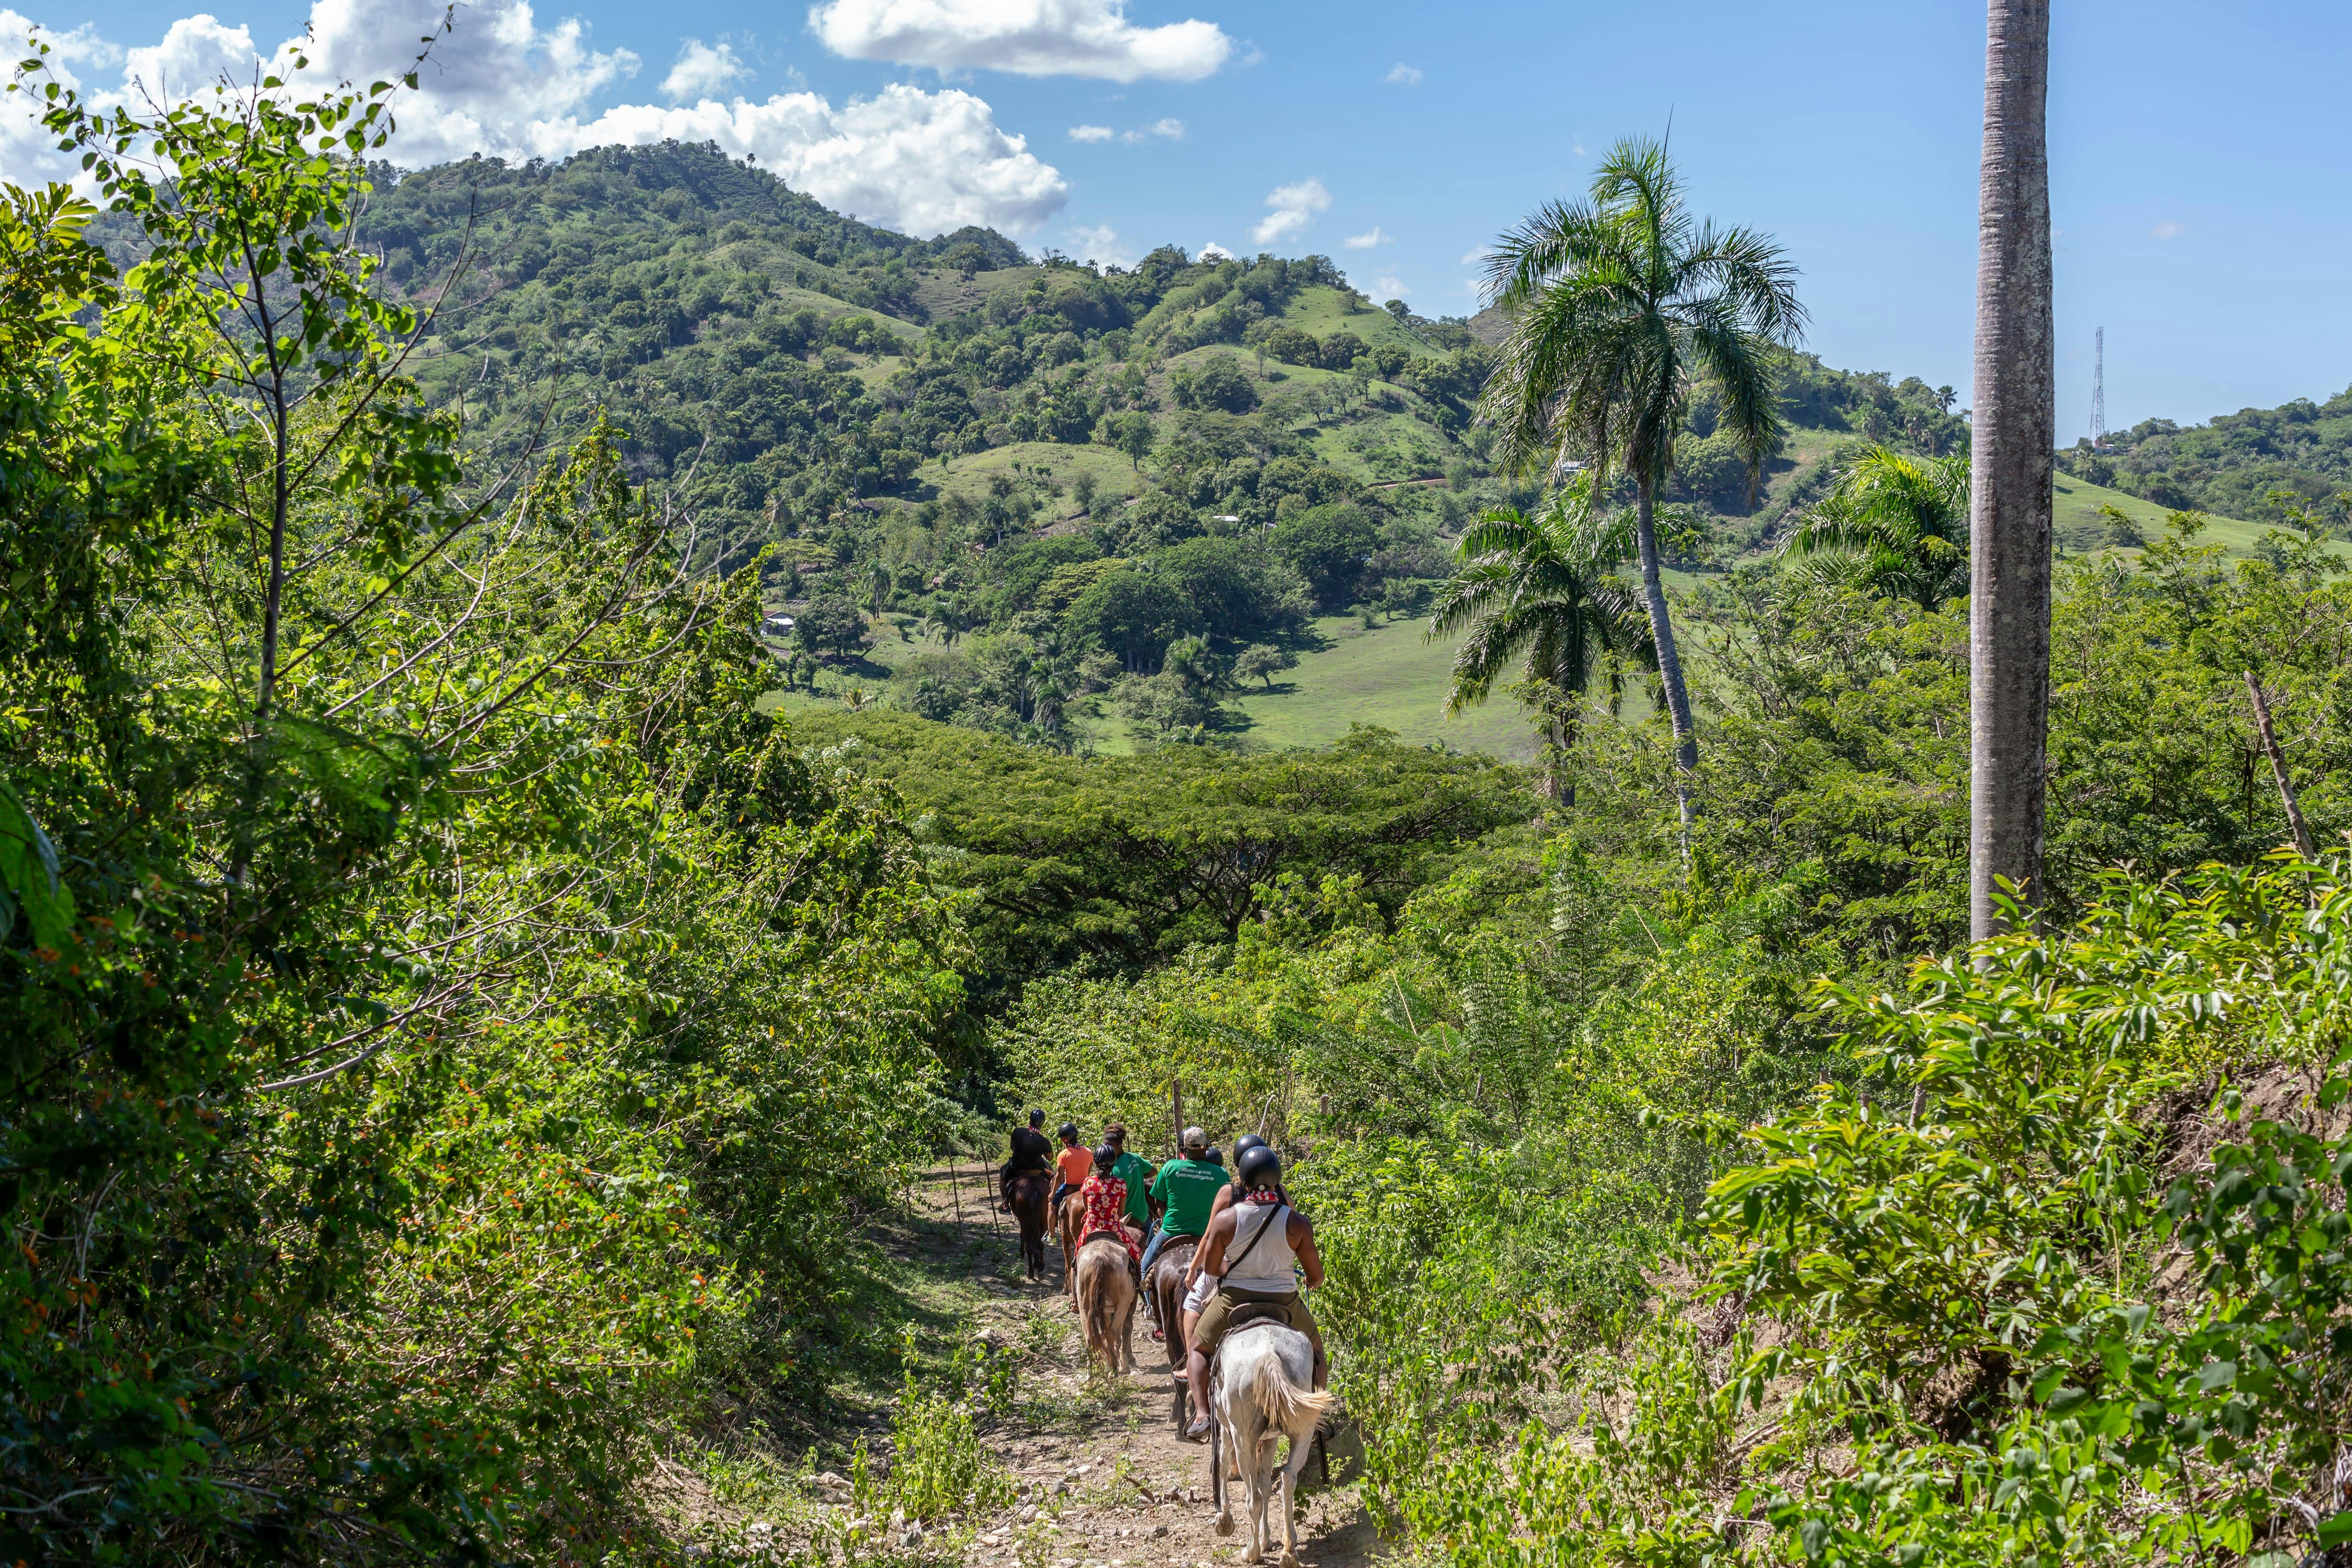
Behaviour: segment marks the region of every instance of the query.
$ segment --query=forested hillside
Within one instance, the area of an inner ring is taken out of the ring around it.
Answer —
[[[2086,487],[2053,582],[2039,907],[1970,947],[1966,433],[1948,390],[1831,370],[1744,325],[1786,427],[1758,475],[1737,454],[1771,409],[1675,374],[1652,553],[1610,487],[1494,471],[1491,327],[1365,301],[1321,258],[1151,257],[1098,271],[972,231],[919,242],[837,217],[708,149],[602,150],[556,166],[387,169],[388,88],[179,108],[124,129],[59,93],[47,129],[86,153],[104,215],[61,184],[0,201],[0,1560],[1055,1568],[1189,1562],[1139,1513],[1200,1502],[1139,1478],[1133,1447],[1170,1385],[1083,1365],[1056,1272],[1032,1281],[992,1215],[912,1195],[935,1162],[994,1163],[1023,1105],[1165,1158],[1179,1120],[1270,1139],[1319,1235],[1341,1456],[1312,1560],[1517,1568],[2325,1562],[2352,1538],[2346,1172],[2352,1172],[2352,584],[2324,511],[2288,507],[2267,532]],[[1362,729],[1317,749],[1237,744],[1220,707],[1315,656],[1318,625],[1420,616],[1433,596],[1489,657],[1457,678],[1524,709],[1538,769]],[[1088,754],[1073,718],[1093,702],[1129,725],[1128,755]],[[1680,627],[1690,716],[1662,713],[1664,628]],[[1049,1436],[1090,1459],[1015,1477]]]
[[[2352,517],[2352,388],[2319,405],[2303,397],[2273,409],[2246,409],[2188,427],[2157,417],[2108,436],[2102,448],[2094,451],[2086,439],[2060,454],[2062,468],[2091,483],[2116,488],[2168,508],[2250,518],[2271,515],[2273,492],[2284,492],[2294,504],[2315,504],[2333,511],[2340,522]]]
[[[1484,506],[1530,499],[1487,467],[1489,438],[1469,417],[1489,360],[1490,321],[1424,320],[1396,300],[1376,309],[1325,258],[1197,258],[1163,247],[1131,268],[1083,267],[977,230],[919,241],[845,219],[709,147],[601,149],[551,166],[475,161],[402,175],[384,168],[359,230],[401,297],[424,313],[415,374],[433,404],[464,412],[476,447],[499,457],[564,447],[594,412],[613,419],[633,474],[671,487],[695,521],[697,563],[732,568],[773,546],[765,596],[797,612],[798,636],[779,647],[792,682],[838,696],[855,688],[920,714],[1055,742],[1232,728],[1231,699],[1322,646],[1317,616],[1416,614],[1445,573],[1452,540]],[[1782,380],[1790,438],[1753,488],[1703,392],[1687,409],[1670,549],[1680,568],[1711,570],[1770,548],[1852,452],[1873,440],[1934,454],[1965,441],[1949,388],[1834,371],[1799,354]]]

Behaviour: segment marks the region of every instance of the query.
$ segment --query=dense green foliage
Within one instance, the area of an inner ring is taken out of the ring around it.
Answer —
[[[980,954],[976,984],[995,993],[1082,961],[1118,970],[1176,955],[1193,943],[1230,943],[1255,907],[1258,889],[1286,879],[1348,878],[1368,907],[1393,913],[1447,856],[1526,815],[1517,772],[1481,757],[1446,756],[1368,731],[1324,752],[1244,756],[1207,747],[1170,747],[1127,758],[1078,759],[885,710],[865,715],[821,715],[802,725],[802,737],[841,750],[919,816],[942,879],[979,893],[967,919]]]
[[[695,563],[739,568],[772,546],[762,596],[816,615],[779,653],[793,682],[815,687],[824,664],[852,666],[825,688],[1030,741],[1071,744],[1076,716],[1113,716],[1145,739],[1223,729],[1240,657],[1255,646],[1294,658],[1316,645],[1306,616],[1362,605],[1416,614],[1442,577],[1452,538],[1486,506],[1538,499],[1487,471],[1493,436],[1466,423],[1492,360],[1483,326],[1368,309],[1323,258],[1194,259],[1164,247],[1130,269],[1080,268],[978,230],[919,241],[843,218],[711,148],[659,144],[513,167],[481,159],[403,175],[383,169],[358,233],[424,321],[412,370],[430,405],[464,412],[469,445],[499,457],[570,444],[592,405],[608,412],[633,476],[666,483],[693,520]],[[1683,411],[1660,542],[1670,565],[1713,567],[1765,546],[1833,481],[1846,453],[1837,443],[1769,458],[1757,493],[1717,386],[1702,381]],[[1789,426],[1936,453],[1965,443],[1948,395],[1787,356],[1774,375]],[[926,649],[885,669],[861,657],[874,642],[921,634]],[[1226,554],[1212,583],[1177,549],[1219,539]],[[1205,644],[1164,679],[1167,649],[1191,637]],[[144,242],[118,224],[107,232],[125,259]]]
[[[60,186],[0,201],[0,1194],[13,1247],[0,1263],[0,1554],[27,1561],[674,1561],[646,1477],[698,1434],[766,1442],[883,1349],[863,1229],[905,1173],[1013,1096],[1152,1146],[1181,1086],[1188,1121],[1276,1140],[1330,1269],[1318,1302],[1379,1526],[1425,1559],[1487,1565],[2288,1561],[2352,1539],[2344,1484],[2352,891],[2337,861],[2279,858],[2285,789],[2330,852],[2352,828],[2352,589],[2308,507],[2239,560],[2207,543],[2200,515],[2058,573],[2045,926],[1963,952],[1967,625],[1950,507],[1964,435],[1946,390],[1831,372],[1801,355],[1677,386],[1654,521],[1666,562],[1715,569],[1678,606],[1705,762],[1682,776],[1624,627],[1621,498],[1509,489],[1465,418],[1493,362],[1468,325],[1368,310],[1320,259],[1151,258],[1097,272],[971,231],[920,242],[841,219],[709,149],[660,147],[401,174],[371,163],[393,88],[97,120],[60,96],[49,129],[88,148],[101,214]],[[1325,751],[1271,754],[1217,745],[1222,693],[1295,659],[1318,613],[1424,596],[1456,552],[1465,698],[1517,677],[1557,741],[1551,778],[1364,731]],[[928,1386],[910,1336],[887,1468],[858,1453],[847,1501],[933,1523],[1007,1501],[986,1436],[1013,1419],[1019,1356],[968,1343]],[[921,627],[878,710],[778,715],[773,683]],[[1070,712],[1111,704],[1144,743],[1124,758],[1073,755]],[[1813,502],[1814,571],[1749,549]],[[836,1524],[807,1559],[877,1560]],[[2274,720],[2281,782],[2253,722],[2252,680]]]
[[[2272,510],[2272,492],[2284,490],[2292,504],[2319,505],[2332,510],[2339,526],[2348,520],[2343,497],[2352,493],[2352,388],[2319,405],[2303,397],[2273,409],[2246,409],[2186,427],[2163,417],[2146,420],[2126,431],[2109,434],[2102,448],[2094,451],[2086,439],[2059,455],[2060,467],[2094,483],[2120,489],[2169,509],[2193,509],[2223,516],[2263,517]]]
[[[961,928],[884,791],[800,754],[756,708],[768,661],[744,636],[755,583],[688,575],[674,509],[630,482],[601,426],[558,465],[468,479],[451,458],[462,431],[418,400],[400,353],[406,308],[369,303],[373,259],[348,239],[363,172],[314,149],[371,146],[383,92],[289,108],[267,99],[177,110],[152,132],[178,172],[166,200],[121,152],[143,134],[57,106],[51,128],[95,152],[101,191],[148,243],[125,276],[79,237],[92,215],[62,191],[10,195],[0,215],[0,522],[10,574],[0,640],[0,990],[9,1330],[0,1348],[5,1553],[30,1561],[437,1555],[551,1559],[580,1534],[626,1538],[645,1437],[734,1384],[755,1398],[861,1332],[839,1318],[843,1218],[930,1136],[933,1022],[958,1005]],[[814,1139],[820,1129],[869,1144],[875,1157],[845,1174]],[[286,424],[256,389],[291,388]]]
[[[1675,849],[1671,763],[1657,726],[1591,725],[1573,808],[1456,855],[1391,914],[1340,878],[1271,881],[1235,935],[1134,979],[1062,976],[1031,987],[995,1031],[1025,1097],[1092,1117],[1164,1127],[1171,1078],[1217,1136],[1259,1125],[1307,1156],[1292,1171],[1329,1271],[1316,1309],[1337,1349],[1335,1382],[1365,1447],[1365,1501],[1392,1537],[1454,1563],[2085,1563],[2217,1549],[2252,1556],[2352,1540],[2333,1468],[2347,1347],[2339,1340],[2343,1079],[2348,900],[2336,866],[2245,869],[2285,832],[2244,692],[2247,670],[2295,694],[2289,781],[2334,843],[2348,829],[2342,674],[2348,588],[2316,539],[2284,537],[2261,558],[2228,563],[2185,513],[2139,557],[2069,563],[2056,623],[2050,876],[2061,929],[1959,955],[1965,865],[1966,617],[1811,574],[1743,568],[1696,602],[1713,731],[1689,872]]]

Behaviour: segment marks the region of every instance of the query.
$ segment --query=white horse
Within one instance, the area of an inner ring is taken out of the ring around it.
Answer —
[[[1297,1568],[1295,1496],[1297,1481],[1310,1451],[1311,1438],[1333,1396],[1312,1388],[1312,1345],[1305,1335],[1277,1322],[1259,1322],[1229,1332],[1221,1344],[1214,1405],[1224,1456],[1237,1469],[1247,1491],[1251,1518],[1250,1548],[1243,1563],[1259,1563],[1269,1542],[1266,1514],[1276,1484],[1274,1461],[1276,1438],[1287,1436],[1290,1450],[1278,1476],[1284,1541],[1281,1568]],[[1225,1487],[1214,1527],[1221,1536],[1233,1533],[1232,1488]]]

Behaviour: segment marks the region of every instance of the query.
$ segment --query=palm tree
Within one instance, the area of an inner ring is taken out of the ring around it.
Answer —
[[[1709,378],[1721,399],[1718,428],[1731,431],[1754,479],[1783,432],[1772,369],[1776,348],[1797,342],[1805,316],[1794,295],[1794,268],[1777,244],[1759,232],[1693,220],[1664,147],[1633,138],[1617,143],[1596,172],[1586,204],[1549,203],[1500,239],[1488,265],[1486,289],[1512,323],[1481,400],[1481,414],[1496,425],[1502,466],[1519,473],[1587,460],[1600,481],[1620,466],[1637,484],[1636,538],[1651,635],[1677,745],[1677,797],[1685,847],[1691,817],[1690,777],[1698,755],[1688,694],[1663,587],[1654,523],[1655,494],[1673,470],[1675,442],[1693,378]]]
[[[1451,714],[1485,701],[1515,662],[1522,665],[1527,679],[1524,700],[1540,713],[1548,749],[1548,788],[1556,803],[1573,805],[1573,787],[1566,783],[1566,760],[1573,745],[1579,704],[1597,671],[1606,670],[1612,701],[1621,689],[1620,655],[1648,652],[1638,608],[1612,577],[1631,544],[1621,516],[1612,525],[1596,523],[1591,512],[1592,484],[1582,478],[1553,494],[1532,518],[1510,508],[1493,509],[1465,531],[1456,548],[1456,569],[1440,594],[1426,640],[1467,633],[1456,650],[1445,710]]]
[[[956,639],[968,629],[969,621],[960,599],[951,595],[943,593],[935,595],[927,607],[925,624],[928,629],[940,639],[943,647],[951,647]]]
[[[1925,611],[1968,592],[1969,474],[1968,458],[1919,458],[1880,447],[1870,447],[1843,473],[1831,493],[1808,512],[1783,549],[1790,556],[1807,561],[1817,573],[1915,601]]]
[[[2052,265],[2046,127],[2049,0],[1990,0],[1979,203],[1979,257],[1975,337],[1970,548],[1970,923],[1973,941],[2000,931],[2000,881],[2011,882],[2031,903],[2038,898],[2044,817],[2055,429]]]

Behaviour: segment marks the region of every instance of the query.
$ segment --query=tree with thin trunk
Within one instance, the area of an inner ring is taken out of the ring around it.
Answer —
[[[1524,668],[1523,700],[1536,712],[1545,736],[1548,791],[1555,804],[1574,805],[1573,788],[1566,782],[1582,701],[1596,675],[1606,674],[1612,700],[1621,689],[1622,657],[1649,653],[1640,609],[1617,582],[1616,571],[1630,552],[1622,517],[1612,524],[1593,518],[1590,480],[1580,479],[1552,495],[1532,517],[1507,507],[1492,510],[1466,530],[1457,546],[1455,572],[1442,590],[1426,636],[1429,640],[1460,635],[1445,705],[1449,715],[1485,701],[1515,663]]]
[[[2055,420],[2051,237],[2045,117],[2050,9],[2048,0],[1990,0],[1989,13],[1971,430],[1970,617],[1970,926],[1972,941],[1993,936],[2008,924],[2001,902],[2004,881],[2029,905],[2039,900],[2043,843],[2050,644]]]
[[[1678,812],[1687,850],[1697,749],[1688,692],[1663,584],[1654,520],[1657,493],[1673,471],[1675,448],[1693,381],[1706,376],[1720,397],[1718,429],[1729,431],[1748,465],[1752,485],[1783,433],[1774,374],[1776,351],[1799,340],[1805,315],[1794,294],[1794,267],[1769,235],[1695,219],[1663,145],[1632,138],[1613,147],[1595,174],[1586,203],[1549,203],[1500,239],[1488,264],[1486,291],[1511,323],[1479,407],[1498,431],[1497,461],[1509,472],[1558,474],[1575,460],[1591,464],[1596,488],[1621,468],[1636,484],[1635,535],[1649,627],[1676,743]]]

